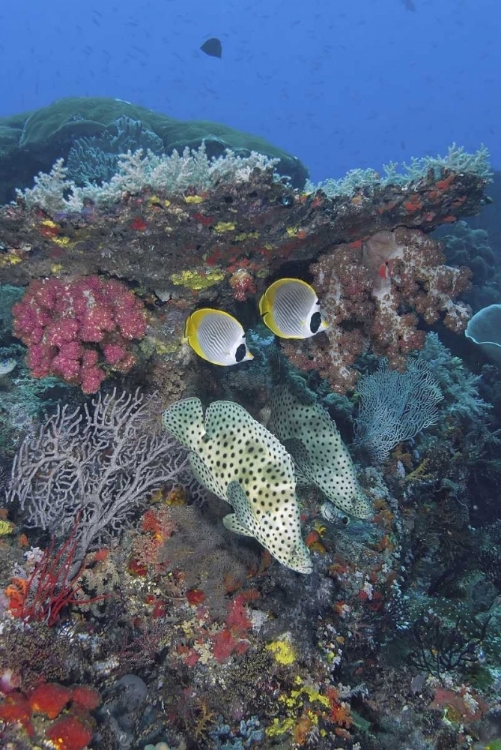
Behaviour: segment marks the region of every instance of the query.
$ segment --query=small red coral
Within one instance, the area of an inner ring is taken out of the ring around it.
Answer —
[[[44,714],[51,719],[55,719],[70,700],[72,696],[71,690],[57,683],[43,683],[37,687],[29,697],[29,703],[33,712]]]
[[[92,738],[93,734],[92,730],[73,715],[68,715],[58,720],[50,727],[46,731],[46,737],[53,742],[57,750],[83,750],[88,744]]]
[[[170,513],[168,508],[159,508],[158,510],[150,509],[146,511],[142,518],[141,527],[143,531],[151,532],[156,542],[163,542],[172,535],[174,528],[174,524],[171,518]]]
[[[248,296],[253,296],[256,292],[256,287],[252,275],[244,268],[238,268],[232,275],[229,281],[229,284],[234,291],[234,298],[238,301],[245,301]]]
[[[151,615],[154,619],[166,616],[167,608],[167,604],[161,600],[157,600],[154,604]]]
[[[0,706],[0,719],[7,723],[18,723],[22,725],[30,737],[34,736],[34,729],[31,720],[31,708],[29,703],[25,696],[19,691],[14,691],[8,695]]]
[[[101,702],[101,697],[98,691],[91,687],[87,686],[76,686],[72,692],[72,701],[80,707],[85,709],[91,711],[98,707]]]
[[[223,663],[230,657],[233,652],[237,650],[238,643],[235,639],[230,630],[224,629],[215,635],[213,641],[213,654],[215,658],[219,663]]]
[[[147,228],[147,224],[142,217],[139,216],[135,218],[134,219],[131,224],[131,229],[138,231],[145,231]]]
[[[132,558],[129,562],[127,568],[129,574],[135,577],[143,577],[148,574],[148,570],[146,566],[136,558]]]
[[[230,603],[228,607],[228,614],[226,620],[227,626],[237,635],[241,637],[251,628],[252,624],[245,606],[246,598],[245,593],[236,596]]]
[[[189,589],[186,593],[186,599],[190,605],[197,605],[202,603],[205,599],[205,594],[202,590],[194,588],[196,589]]]

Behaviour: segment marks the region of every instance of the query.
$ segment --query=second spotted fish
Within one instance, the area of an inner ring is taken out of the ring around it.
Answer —
[[[290,339],[303,339],[308,338],[327,328],[327,324],[322,314],[315,290],[307,283],[299,279],[289,278],[283,278],[274,282],[265,292],[259,301],[259,310],[263,321],[272,332],[279,337]]]
[[[188,318],[185,325],[185,338],[193,349],[200,357],[213,364],[224,366],[234,365],[244,361],[254,359],[247,346],[244,331],[240,323],[231,315],[221,310],[206,308],[194,311]]]

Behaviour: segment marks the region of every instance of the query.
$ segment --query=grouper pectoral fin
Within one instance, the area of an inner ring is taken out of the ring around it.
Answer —
[[[249,501],[243,489],[238,481],[234,480],[228,484],[226,491],[227,501],[233,506],[235,513],[225,516],[223,520],[224,525],[230,530],[239,534],[252,537],[256,537],[257,525],[250,509]]]
[[[308,549],[302,540],[295,547],[292,551],[288,561],[288,566],[295,571],[305,574],[310,574],[313,570],[313,566]]]
[[[222,499],[226,499],[224,495],[223,489],[214,477],[210,470],[206,465],[202,458],[197,453],[191,453],[189,456],[189,463],[196,480],[207,489]]]
[[[239,522],[235,514],[229,514],[223,518],[223,523],[226,528],[231,531],[238,534],[251,537],[254,537],[254,534],[248,529],[241,524]]]

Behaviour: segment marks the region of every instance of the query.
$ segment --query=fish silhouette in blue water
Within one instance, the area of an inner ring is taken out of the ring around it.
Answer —
[[[202,44],[200,48],[203,52],[209,56],[220,58],[222,57],[222,46],[221,41],[217,38],[210,38]]]

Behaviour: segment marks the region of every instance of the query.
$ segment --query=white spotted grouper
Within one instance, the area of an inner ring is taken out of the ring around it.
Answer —
[[[299,383],[297,378],[289,379],[291,385],[281,385],[273,389],[271,414],[267,427],[277,437],[294,459],[296,466],[307,481],[319,488],[330,502],[343,512],[362,519],[369,518],[373,513],[371,506],[358,484],[352,459],[334,423],[301,378]]]
[[[195,476],[209,490],[232,505],[235,512],[222,519],[225,526],[232,531],[255,538],[282,564],[295,571],[306,574],[313,571],[309,552],[301,536],[300,513],[295,491],[296,484],[292,459],[280,442],[241,406],[230,401],[218,401],[209,405],[204,416],[201,401],[197,398],[188,398],[172,404],[163,414],[163,425],[177,440],[190,450],[190,462]]]

